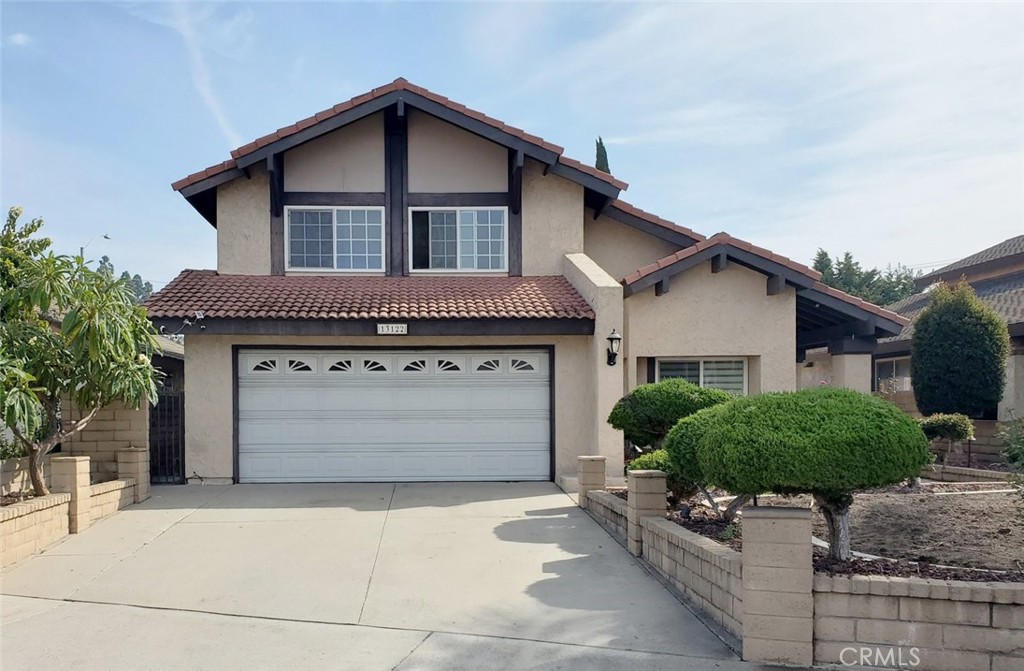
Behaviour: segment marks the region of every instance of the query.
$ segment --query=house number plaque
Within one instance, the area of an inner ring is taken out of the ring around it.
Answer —
[[[408,335],[408,328],[407,324],[389,323],[377,323],[377,335]]]

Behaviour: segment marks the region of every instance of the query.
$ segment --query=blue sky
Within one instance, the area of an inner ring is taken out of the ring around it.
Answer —
[[[118,269],[131,269],[162,286],[185,267],[215,267],[215,232],[169,186],[169,182],[227,158],[231,148],[400,76],[559,144],[573,157],[592,163],[596,135],[605,137],[614,174],[630,183],[625,200],[706,234],[723,230],[806,263],[818,247],[851,253],[868,266],[900,262],[928,269],[1024,231],[1024,4],[588,4],[94,3],[4,2],[0,5],[3,203],[44,218],[58,251],[71,254],[97,234],[111,235],[90,245],[87,257],[110,256]]]

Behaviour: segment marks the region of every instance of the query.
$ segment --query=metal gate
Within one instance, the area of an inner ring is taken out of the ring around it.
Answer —
[[[150,408],[150,476],[152,484],[185,484],[184,450],[185,446],[184,419],[184,392],[177,392],[162,392],[158,394],[157,403]]]

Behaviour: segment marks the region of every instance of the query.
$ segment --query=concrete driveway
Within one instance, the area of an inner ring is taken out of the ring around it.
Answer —
[[[182,669],[350,669],[357,671],[432,669],[719,669],[723,671],[758,668],[737,661],[734,654],[553,484],[444,484],[244,485],[229,487],[156,487],[151,500],[123,511],[2,575],[2,667],[92,670],[139,668]]]

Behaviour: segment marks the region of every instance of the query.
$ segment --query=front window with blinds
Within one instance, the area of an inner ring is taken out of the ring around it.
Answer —
[[[720,389],[738,395],[745,395],[747,386],[746,381],[747,368],[745,359],[714,359],[700,360],[693,359],[689,360],[658,360],[658,379],[681,378],[702,387]]]

